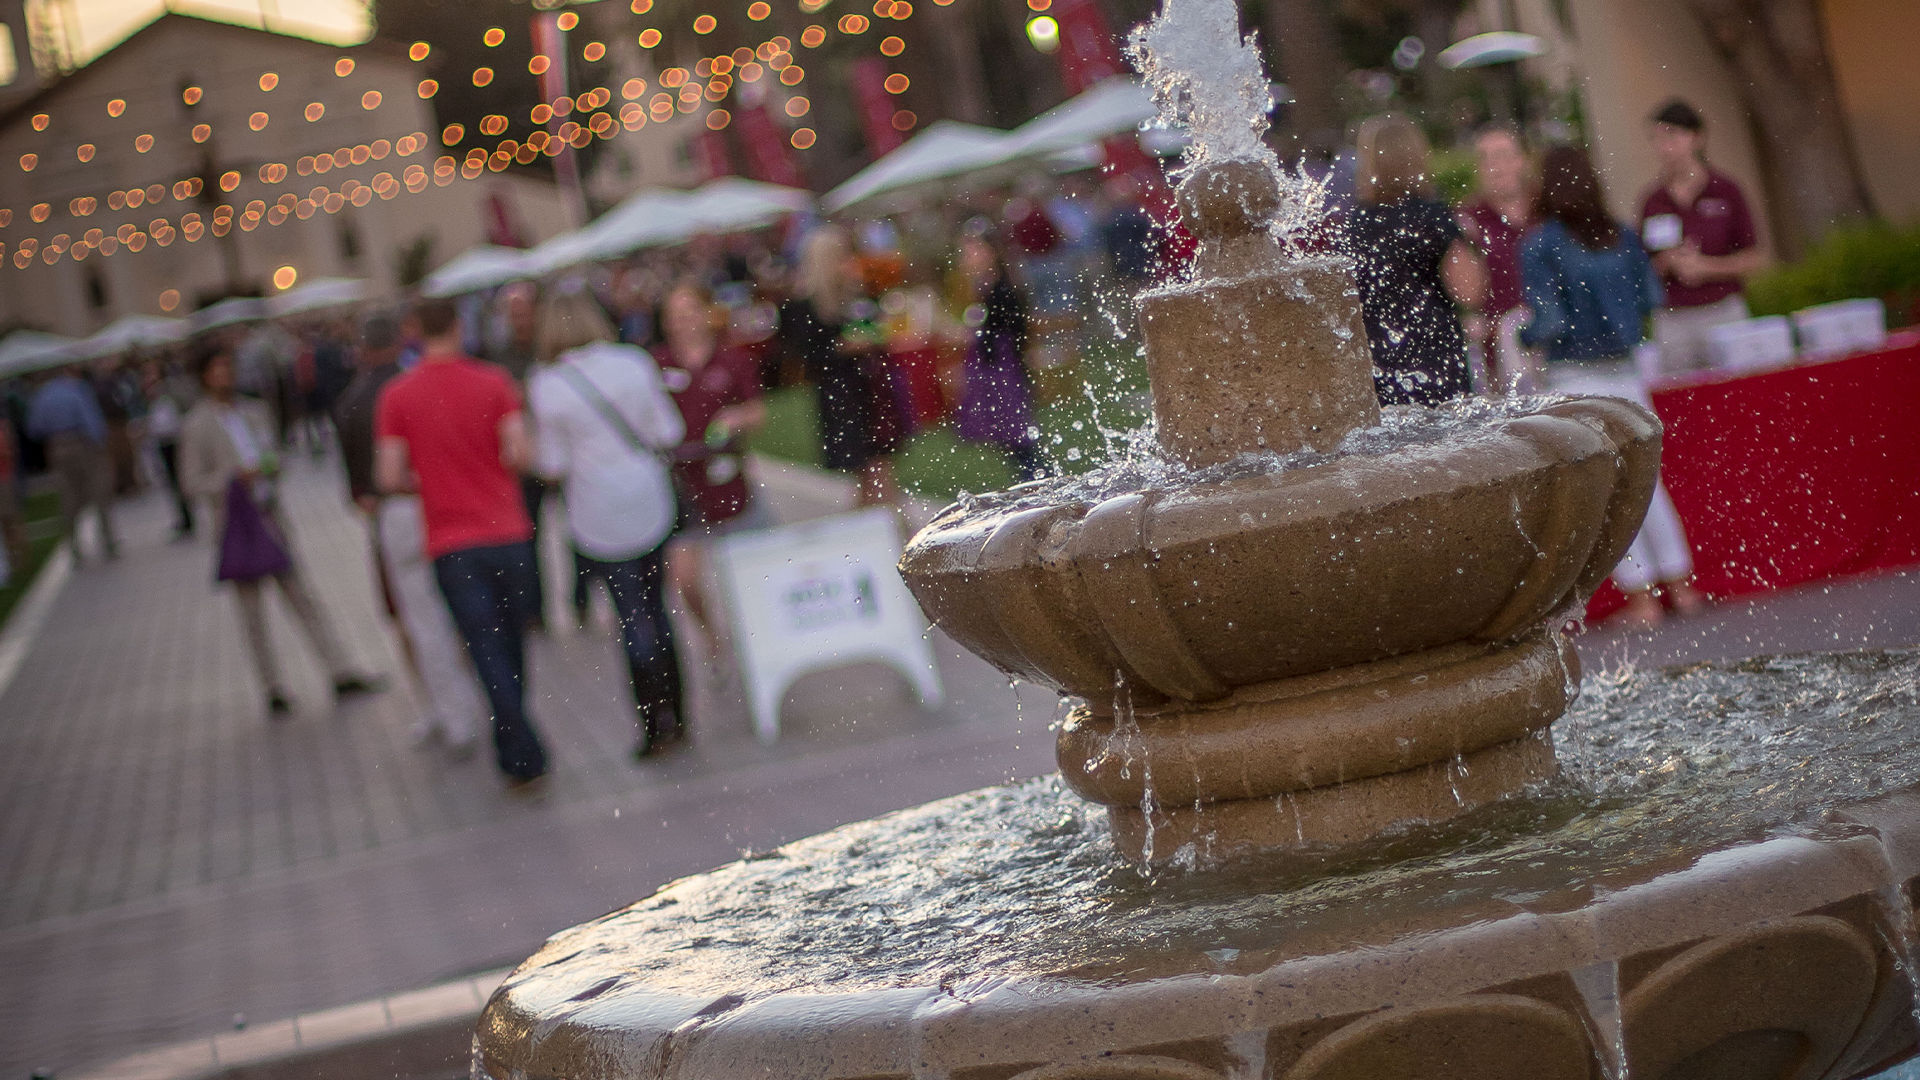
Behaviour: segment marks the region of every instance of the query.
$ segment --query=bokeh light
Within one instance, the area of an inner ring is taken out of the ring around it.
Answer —
[[[422,99],[430,99],[438,92],[439,86],[438,81],[430,78],[421,81],[417,87],[417,96]]]
[[[630,10],[636,14],[645,14],[652,10],[654,4],[654,0],[632,0]]]
[[[191,136],[193,142],[198,143],[204,143],[211,137],[211,129],[209,125],[205,124],[199,124],[192,129]]]
[[[798,65],[792,65],[785,68],[781,73],[780,80],[782,84],[789,86],[796,85],[804,79],[804,70]]]
[[[1026,33],[1030,43],[1038,51],[1051,54],[1059,48],[1059,27],[1057,21],[1051,16],[1042,15],[1031,20],[1026,25]]]
[[[483,35],[483,43],[489,47],[497,47],[505,41],[505,33],[503,29],[496,27],[487,30]]]
[[[788,116],[796,118],[806,115],[810,108],[810,100],[803,96],[795,96],[786,101],[785,111]]]
[[[126,103],[124,99],[113,99],[107,103],[107,112],[110,117],[116,118],[120,116],[124,113],[126,107]]]
[[[381,92],[375,90],[369,90],[362,95],[361,104],[363,109],[369,111],[377,109],[383,100]]]
[[[905,74],[895,73],[888,76],[883,83],[884,88],[888,93],[897,95],[905,92],[910,87],[910,80]]]
[[[39,159],[37,154],[31,153],[22,154],[19,160],[19,164],[22,171],[27,172],[31,172],[37,167]]]
[[[181,296],[178,290],[170,288],[161,292],[158,297],[158,305],[163,312],[172,312],[177,308],[180,302]]]
[[[420,41],[413,43],[409,50],[409,58],[416,62],[425,60],[430,53],[431,47],[427,42]]]
[[[598,62],[606,55],[606,47],[603,43],[595,41],[586,45],[582,52],[583,59],[589,62]]]
[[[283,291],[292,287],[298,279],[298,272],[293,266],[283,266],[274,271],[273,280],[275,287]]]
[[[551,59],[544,55],[535,55],[528,61],[528,69],[531,74],[538,75],[544,74],[551,68]]]
[[[146,153],[150,151],[154,143],[154,137],[150,134],[144,133],[136,137],[134,144],[135,148],[138,153]]]
[[[642,31],[638,36],[638,44],[644,48],[651,48],[657,45],[662,37],[661,33],[656,29],[649,28]]]
[[[790,137],[790,144],[797,149],[804,150],[813,146],[816,141],[816,133],[810,128],[803,127],[795,130]]]
[[[899,56],[905,49],[905,43],[903,39],[897,36],[889,36],[882,41],[879,47],[881,53],[886,56],[891,57]]]
[[[305,119],[309,122],[315,122],[319,120],[324,116],[325,110],[324,104],[319,102],[314,102],[307,105],[304,111]]]
[[[806,28],[801,35],[801,44],[810,48],[819,47],[826,40],[826,30],[817,24]]]
[[[479,67],[472,74],[472,84],[477,87],[483,87],[488,85],[493,81],[494,73],[491,67]]]
[[[34,131],[45,131],[50,123],[50,115],[43,113],[33,115],[31,122]],[[198,92],[190,87],[188,93],[193,94]],[[193,104],[193,100],[189,100],[187,104]]]
[[[564,12],[556,19],[556,24],[561,31],[571,31],[578,25],[579,17],[576,12]]]
[[[850,13],[841,17],[837,25],[839,30],[844,34],[855,35],[863,33],[867,30],[870,24],[870,20],[864,16],[854,13]]]
[[[346,77],[352,73],[355,68],[355,61],[350,58],[343,57],[337,61],[334,67],[334,71],[337,77]]]
[[[695,32],[702,35],[711,34],[717,27],[717,21],[712,15],[702,14],[694,19],[692,26]]]
[[[716,108],[709,112],[707,119],[707,128],[717,131],[726,128],[732,119],[728,110]]]
[[[260,76],[259,81],[259,88],[264,92],[269,92],[275,89],[279,82],[279,76],[271,71]]]
[[[268,124],[269,120],[268,114],[263,111],[253,113],[249,119],[249,125],[252,130],[257,131],[263,130]]]
[[[761,21],[769,17],[771,13],[771,6],[763,0],[757,0],[748,7],[747,12],[749,19],[756,21]]]

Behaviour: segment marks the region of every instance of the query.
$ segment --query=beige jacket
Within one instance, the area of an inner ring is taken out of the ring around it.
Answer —
[[[241,467],[240,457],[212,399],[202,398],[184,417],[178,444],[178,460],[181,489],[188,497],[206,502],[214,527],[211,534],[217,538],[224,534],[227,486]],[[237,399],[233,405],[244,418],[261,450],[277,449],[271,419],[264,405],[247,399]]]

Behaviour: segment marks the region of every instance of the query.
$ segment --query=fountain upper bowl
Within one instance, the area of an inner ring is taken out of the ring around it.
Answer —
[[[1638,529],[1658,474],[1661,427],[1648,411],[1618,398],[1561,399],[1482,423],[1470,432],[1373,453],[1341,453],[1316,464],[1046,505],[955,506],[910,541],[900,565],[907,583],[926,613],[958,642],[1007,672],[1085,698],[1096,711],[1110,706],[1120,685],[1142,700],[1217,701],[1237,688],[1472,641],[1507,641],[1590,594],[1618,562]]]

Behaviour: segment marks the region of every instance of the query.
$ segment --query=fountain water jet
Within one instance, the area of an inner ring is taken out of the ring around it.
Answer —
[[[1480,404],[1445,413],[1377,412],[1352,285],[1340,261],[1289,252],[1279,231],[1288,189],[1258,147],[1244,56],[1230,0],[1170,0],[1170,17],[1136,38],[1159,87],[1206,136],[1178,195],[1201,245],[1193,278],[1142,298],[1163,462],[1134,462],[953,507],[910,544],[902,569],[923,606],[946,631],[1008,672],[1082,699],[1059,731],[1060,778],[977,792],[835,831],[668,886],[626,909],[556,936],[495,994],[476,1037],[475,1080],[783,1077],[834,1080],[1836,1080],[1868,1074],[1916,1049],[1908,922],[1920,877],[1920,696],[1913,653],[1781,659],[1603,678],[1571,706],[1571,740],[1549,731],[1576,696],[1578,663],[1554,627],[1607,573],[1636,530],[1657,471],[1659,425],[1634,405],[1600,398]],[[1227,90],[1155,62],[1231,57]],[[1137,873],[1127,862],[1183,864],[1191,873]],[[1105,807],[1111,831],[1074,794]]]

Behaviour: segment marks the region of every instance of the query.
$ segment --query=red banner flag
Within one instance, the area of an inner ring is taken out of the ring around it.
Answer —
[[[744,152],[748,176],[758,180],[790,187],[805,187],[804,179],[800,168],[791,151],[788,139],[781,127],[774,122],[764,103],[741,106],[735,114],[735,127]]]
[[[710,180],[733,174],[734,170],[723,131],[707,130],[699,133],[693,141],[692,148],[695,159],[702,172],[703,180]]]
[[[1063,86],[1069,96],[1077,96],[1102,81],[1124,71],[1118,42],[1096,0],[1057,0],[1048,11],[1059,24],[1059,46],[1056,52]]]
[[[871,155],[877,159],[904,143],[904,135],[893,126],[896,105],[893,96],[886,91],[885,82],[888,75],[885,64],[877,58],[867,57],[854,61],[850,70],[850,79],[863,130]]]

